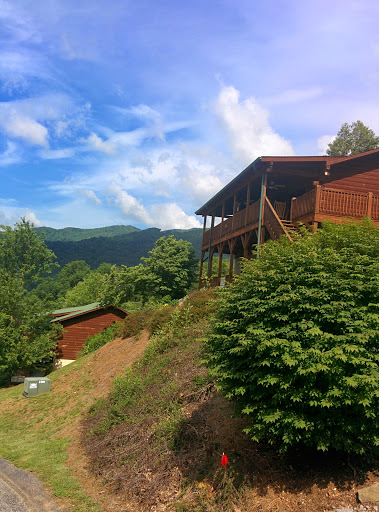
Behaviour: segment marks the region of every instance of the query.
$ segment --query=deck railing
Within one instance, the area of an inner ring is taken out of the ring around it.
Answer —
[[[292,199],[291,204],[291,215],[290,219],[294,220],[305,217],[307,215],[315,212],[316,194],[316,189],[314,189],[309,192],[301,196]]]
[[[271,204],[268,198],[266,196],[265,203],[264,218],[264,222],[273,240],[278,240],[283,235],[287,236],[287,237],[291,242],[292,240],[290,236],[283,225],[277,213]]]
[[[290,219],[293,221],[300,221],[310,215],[324,214],[334,216],[363,218],[361,217],[370,217],[378,222],[379,218],[379,196],[374,196],[371,192],[367,193],[361,193],[329,188],[322,186],[317,186],[316,188],[303,195],[293,199],[291,205],[291,215]],[[258,200],[242,210],[212,228],[212,243],[226,236],[234,233],[254,223],[258,223],[259,215],[259,207],[260,201]],[[271,229],[279,231],[280,225],[277,226],[277,215],[272,206],[269,209],[266,203],[265,208],[265,217],[267,212],[271,220]],[[209,244],[209,240],[211,229],[205,231],[203,238],[203,246]]]
[[[313,190],[299,197],[292,200],[291,211],[291,220],[295,221],[303,218],[310,214],[316,214],[320,213],[344,217],[354,217],[359,218],[366,217],[370,217],[375,220],[379,220],[379,197],[373,195],[371,192],[367,193],[353,192],[320,186]]]
[[[239,211],[232,217],[226,219],[212,228],[212,243],[228,235],[241,229],[250,224],[258,222],[259,216],[259,205],[260,201],[258,200],[250,205],[246,208]],[[203,246],[209,244],[211,229],[207,229],[203,235]]]
[[[319,212],[344,216],[361,217],[369,216],[369,194],[365,193],[358,193],[326,188],[321,188],[319,207]]]

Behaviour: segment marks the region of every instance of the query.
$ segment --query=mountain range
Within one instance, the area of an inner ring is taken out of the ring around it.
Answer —
[[[196,257],[200,260],[202,229],[196,228],[186,230],[176,229],[162,231],[157,228],[150,228],[142,230],[133,226],[116,225],[99,228],[90,229],[74,228],[70,227],[61,229],[46,227],[35,228],[38,234],[44,233],[46,246],[54,252],[61,267],[74,260],[85,260],[92,269],[96,268],[103,262],[119,265],[134,266],[140,263],[140,257],[148,256],[148,252],[152,250],[157,239],[173,235],[177,239],[181,239],[191,242],[196,252]]]

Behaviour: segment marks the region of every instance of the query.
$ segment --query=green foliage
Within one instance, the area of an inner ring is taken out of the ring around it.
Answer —
[[[125,338],[137,335],[144,329],[147,328],[149,316],[149,311],[135,311],[128,314],[124,321],[121,332],[121,336]]]
[[[162,231],[157,228],[147,228],[149,229],[131,231],[127,233],[114,236],[108,236],[104,235],[76,241],[69,240],[63,241],[50,239],[49,232],[48,234],[46,245],[56,254],[60,267],[74,260],[85,260],[88,265],[93,269],[97,268],[101,263],[105,262],[115,265],[119,265],[134,266],[139,264],[141,257],[146,256],[149,251],[153,249],[155,243],[160,237],[173,235],[178,239],[182,239],[190,242],[195,249],[197,259],[200,259],[200,251],[202,236],[202,229],[196,228],[185,230],[174,230]],[[43,232],[47,229],[43,227]],[[102,228],[106,230],[109,228]]]
[[[31,318],[26,320],[20,325],[10,316],[0,312],[0,374],[4,376],[9,376],[20,371],[25,371],[44,359],[51,360],[54,354],[53,350],[57,342],[60,331],[59,326],[50,327],[48,323],[49,319],[38,317]]]
[[[213,257],[212,264],[212,276],[210,277],[218,277],[219,257],[220,256],[216,255]],[[229,258],[224,258],[222,259],[221,276],[225,276],[229,274]],[[203,266],[202,278],[205,279],[208,277],[208,266],[206,261]]]
[[[262,247],[259,260],[245,261],[242,274],[232,284],[219,291],[217,310],[212,332],[207,338],[208,365],[226,395],[234,401],[240,414],[250,419],[250,426],[246,429],[254,441],[266,440],[284,451],[290,446],[301,443],[325,450],[332,448],[361,453],[379,444],[379,351],[379,230],[369,221],[339,225],[327,224],[313,235],[304,236],[293,244],[285,240],[267,243]]]
[[[67,291],[63,303],[63,307],[69,307],[80,306],[94,302],[100,302],[103,298],[106,279],[106,275],[97,271],[90,271],[87,275],[72,288]]]
[[[90,271],[89,265],[83,260],[74,260],[64,266],[61,270],[57,278],[57,284],[61,295],[64,295],[66,292],[74,287],[86,277]]]
[[[110,326],[99,333],[88,337],[85,343],[85,346],[82,351],[80,355],[85,355],[95,351],[110,341],[112,341],[121,331],[120,326],[121,328],[121,322],[116,322]]]
[[[172,235],[167,238],[163,237],[157,240],[154,248],[149,252],[149,256],[141,258],[142,263],[133,267],[122,266],[120,269],[113,265],[107,277],[103,288],[101,302],[106,305],[111,303],[119,305],[131,301],[140,301],[145,305],[155,307],[159,304],[169,303],[186,295],[197,275],[197,264],[193,248],[189,242],[182,240],[176,240]]]
[[[39,234],[44,234],[46,241],[79,241],[92,238],[101,237],[111,238],[111,237],[123,235],[139,231],[138,228],[128,225],[127,226],[121,225],[114,225],[105,227],[88,229],[68,227],[67,228],[57,229],[46,227],[35,228],[35,231]]]
[[[183,240],[176,240],[173,235],[166,238],[163,237],[157,240],[154,248],[149,253],[149,257],[141,259],[144,265],[144,272],[141,278],[144,288],[144,296],[153,295],[156,297],[163,297],[168,296],[173,299],[178,299],[184,296],[188,291],[196,276],[197,264],[194,250],[190,243]]]
[[[46,302],[27,293],[27,287],[32,286],[43,280],[43,276],[51,271],[55,265],[53,261],[55,256],[45,245],[42,237],[35,232],[31,223],[22,218],[13,228],[6,226],[1,226],[0,239],[0,373],[9,377],[14,371],[27,369],[35,363],[52,356],[52,349],[56,342],[56,334],[52,329],[46,316]]]
[[[375,149],[379,147],[379,136],[376,136],[373,130],[366,126],[359,120],[350,124],[346,123],[343,123],[334,141],[330,143],[326,153],[330,156],[348,156]]]
[[[152,311],[150,317],[147,322],[147,328],[151,334],[153,334],[162,329],[169,321],[176,307],[168,305],[163,305],[165,306],[159,307]]]
[[[56,265],[53,261],[56,257],[45,245],[42,236],[37,235],[33,228],[32,224],[28,222],[24,218],[13,228],[6,226],[0,226],[1,231],[0,234],[0,311],[20,321],[28,314],[31,314],[29,304],[25,302],[26,292],[26,288],[35,284],[42,280],[44,275],[48,274]]]

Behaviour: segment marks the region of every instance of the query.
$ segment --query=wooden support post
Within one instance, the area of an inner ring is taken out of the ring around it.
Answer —
[[[220,279],[222,271],[222,260],[224,243],[223,241],[222,243],[218,244],[218,254],[219,258],[218,273],[218,278]]]
[[[248,211],[250,200],[250,183],[249,181],[247,188],[246,208],[245,219],[245,226],[246,228],[248,217]]]
[[[261,182],[260,207],[259,212],[258,230],[257,251],[257,255],[259,255],[259,250],[262,243],[262,231],[264,220],[264,206],[266,197],[267,175],[267,170],[266,170],[262,173]]]
[[[321,194],[321,185],[317,185],[316,188],[315,208],[315,214],[319,213],[320,206]]]
[[[223,200],[222,207],[221,225],[220,232],[220,236],[222,236],[223,232],[224,225],[225,209],[225,200]]]
[[[208,274],[208,278],[211,279],[212,277],[212,271],[213,257],[215,248],[213,246],[209,254],[209,261]]]
[[[229,264],[229,277],[231,278],[233,274],[233,266],[234,250],[236,242],[236,238],[235,238],[228,240],[228,242],[230,255]]]
[[[296,201],[296,197],[292,197],[291,199],[290,212],[290,220],[292,223],[293,217],[294,202]]]
[[[252,231],[251,231],[240,236],[244,251],[243,257],[246,259],[248,258],[248,251],[250,240],[251,239]]]
[[[236,210],[237,196],[238,195],[234,194],[233,210],[232,225],[232,231],[234,228],[235,218]]]
[[[201,289],[202,287],[202,279],[203,267],[205,251],[201,251],[200,269],[199,274],[199,284],[198,289]]]
[[[210,227],[209,246],[208,252],[209,256],[208,261],[208,276],[209,280],[211,278],[212,268],[212,234],[214,225],[214,221],[215,217],[213,213],[212,215],[211,225]]]
[[[372,211],[373,193],[371,192],[368,193],[367,210],[367,217],[372,218]]]

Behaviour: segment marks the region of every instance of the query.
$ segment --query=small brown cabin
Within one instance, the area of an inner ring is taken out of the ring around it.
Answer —
[[[86,339],[91,336],[100,332],[114,323],[114,322],[123,320],[126,316],[128,312],[118,307],[110,306],[106,308],[97,303],[93,303],[88,305],[80,307],[68,308],[54,311],[52,314],[53,318],[52,323],[58,322],[62,325],[64,330],[62,335],[58,342],[57,351],[57,358],[62,361],[72,361],[76,359],[80,350],[84,347]]]
[[[311,229],[315,229],[324,221],[340,222],[345,218],[359,219],[369,217],[379,224],[379,149],[346,157],[311,156],[299,157],[261,157],[257,159],[199,209],[195,213],[204,217],[199,287],[203,284],[202,276],[204,262],[208,261],[208,278],[212,277],[212,262],[214,254],[219,254],[218,276],[211,279],[211,284],[215,286],[220,284],[222,267],[222,255],[229,254],[229,274],[223,279],[231,281],[233,273],[238,273],[238,259],[242,257],[249,258],[253,244],[260,245],[270,239],[276,240],[283,235],[292,240],[293,232],[301,222]]]

